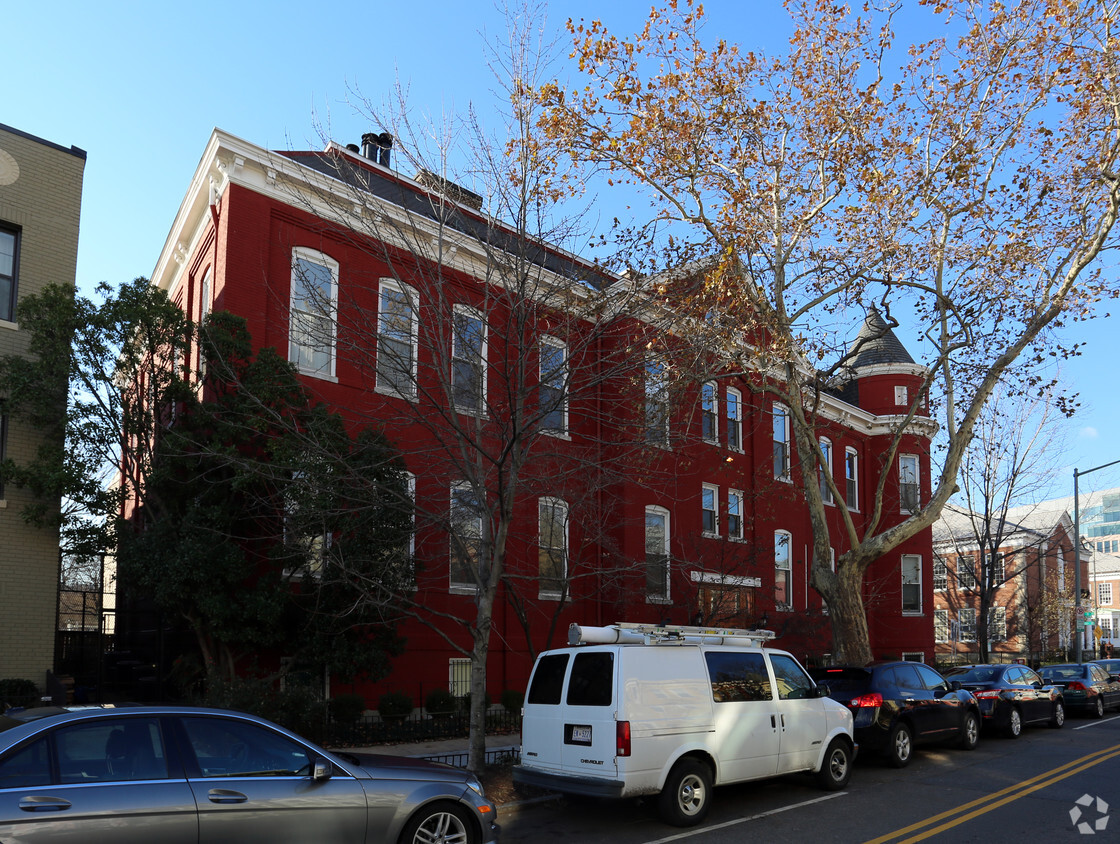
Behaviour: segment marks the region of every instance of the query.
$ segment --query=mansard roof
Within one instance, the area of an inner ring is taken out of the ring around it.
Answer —
[[[915,365],[915,361],[893,332],[890,326],[873,305],[868,311],[865,321],[850,350],[854,357],[849,365],[854,369],[866,367],[899,364]]]

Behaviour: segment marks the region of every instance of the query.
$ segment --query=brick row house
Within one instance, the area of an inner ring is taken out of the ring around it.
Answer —
[[[1021,658],[1031,660],[1064,659],[1071,651],[1076,633],[1074,610],[1076,605],[1072,519],[1066,510],[1041,509],[1034,505],[1010,508],[1001,520],[993,517],[989,528],[984,517],[959,507],[946,507],[934,529],[934,559],[933,578],[936,651],[938,662],[975,662],[979,656],[979,637],[987,636],[991,659],[1002,661]],[[988,625],[981,620],[981,589],[990,584]],[[1090,589],[1088,556],[1083,553],[1081,580],[1083,591]],[[998,549],[993,558],[988,549],[994,541]],[[1091,647],[1086,636],[1082,646]]]
[[[1099,642],[1111,644],[1114,656],[1120,656],[1120,555],[1090,551],[1085,553],[1089,560],[1090,571],[1089,580],[1096,624],[1101,634]],[[1097,540],[1091,538],[1090,543],[1095,545]]]
[[[22,302],[52,284],[72,286],[75,282],[82,192],[86,152],[76,147],[67,148],[0,123],[0,357],[29,355],[30,333],[20,325]],[[5,621],[0,630],[0,678],[29,679],[43,687],[54,664],[59,574],[59,529],[37,526],[24,521],[24,509],[35,501],[33,491],[0,481],[0,613]],[[0,395],[0,460],[30,461],[52,436],[25,419],[6,413],[4,396]],[[65,415],[65,384],[42,385],[58,392],[58,419]]]
[[[524,688],[535,652],[564,642],[569,623],[608,624],[617,621],[765,626],[776,631],[776,645],[815,660],[830,650],[827,609],[809,585],[810,521],[798,484],[788,413],[743,377],[709,376],[680,390],[667,383],[674,345],[661,341],[640,281],[603,272],[599,267],[485,216],[475,195],[425,172],[409,179],[389,166],[387,142],[366,136],[364,148],[330,143],[324,151],[271,152],[215,129],[190,184],[151,279],[195,320],[218,310],[244,316],[256,347],[274,347],[295,366],[309,392],[355,427],[379,426],[404,456],[415,506],[413,604],[426,608],[431,617],[398,622],[408,646],[386,679],[365,686],[331,676],[331,692],[357,690],[373,701],[383,691],[406,690],[416,701],[437,686],[465,693],[467,630],[454,619],[469,616],[477,596],[473,572],[489,542],[506,543],[506,572],[493,613],[487,691]],[[918,420],[892,465],[880,466],[880,456],[924,375],[876,313],[862,327],[862,342],[849,384],[825,398],[818,432],[827,463],[847,501],[829,502],[834,537],[843,537],[838,508],[847,506],[859,528],[881,471],[886,473],[886,523],[903,520],[929,492],[929,419]],[[881,560],[870,571],[865,598],[875,655],[931,659],[933,654],[933,580],[931,532],[926,530]],[[495,535],[490,515],[501,485],[516,479],[509,534]],[[505,474],[503,443],[525,444],[517,475]]]

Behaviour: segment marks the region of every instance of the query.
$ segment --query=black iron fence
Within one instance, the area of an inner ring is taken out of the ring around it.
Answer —
[[[429,714],[421,712],[399,718],[382,718],[376,715],[367,715],[349,723],[334,721],[326,724],[323,741],[333,747],[358,747],[372,745],[422,742],[466,737],[469,733],[469,714],[465,710],[444,714]],[[512,744],[518,742],[521,724],[520,713],[511,712],[499,707],[491,707],[486,716],[486,735],[510,734]]]

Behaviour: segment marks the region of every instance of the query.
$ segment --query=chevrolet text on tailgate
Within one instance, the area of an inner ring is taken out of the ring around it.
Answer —
[[[620,623],[606,627],[570,626],[568,647],[540,653],[533,668],[523,710],[521,763],[514,768],[514,780],[567,793],[617,798],[656,794],[662,819],[677,826],[697,825],[709,811],[713,786],[802,772],[814,772],[821,787],[831,791],[846,786],[856,749],[850,710],[828,697],[828,687],[816,685],[792,654],[762,646],[775,635],[770,631]]]

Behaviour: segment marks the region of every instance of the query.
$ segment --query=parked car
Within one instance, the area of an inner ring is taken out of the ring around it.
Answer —
[[[950,683],[935,670],[924,664],[897,661],[874,663],[866,667],[840,666],[813,669],[809,671],[815,682],[828,687],[831,698],[847,706],[852,711],[855,738],[862,752],[882,753],[891,766],[901,768],[910,763],[915,745],[950,741],[967,750],[975,749],[979,739],[981,716],[977,700],[958,683]]]
[[[947,680],[960,682],[963,687],[973,693],[979,703],[984,725],[1004,732],[1008,737],[1017,738],[1025,724],[1045,723],[1054,728],[1060,728],[1065,722],[1065,705],[1061,690],[1052,685],[1047,685],[1035,671],[1022,664],[988,664],[980,665],[958,666],[945,671]]]
[[[450,841],[478,844],[497,840],[496,811],[474,774],[446,765],[399,757],[328,752],[264,719],[231,711],[185,707],[132,707],[37,713],[14,718],[0,716],[0,841],[40,842],[69,840],[116,844],[268,841],[272,844],[321,841],[344,844]]]
[[[654,797],[664,821],[681,827],[701,823],[711,806],[713,786],[809,772],[826,791],[846,786],[855,752],[850,711],[828,697],[790,653],[761,646],[774,635],[768,631],[620,624],[609,627],[571,627],[568,640],[574,647],[544,651],[536,659],[523,708],[521,761],[513,770],[513,781],[571,794],[608,798]]]
[[[1098,718],[1103,717],[1106,710],[1115,707],[1120,709],[1120,682],[1100,664],[1091,663],[1051,665],[1043,667],[1038,671],[1044,681],[1061,689],[1066,706],[1071,711],[1082,711]]]
[[[1115,677],[1120,676],[1120,658],[1108,658],[1106,659],[1101,659],[1093,660],[1094,663],[1103,667],[1108,674]]]

